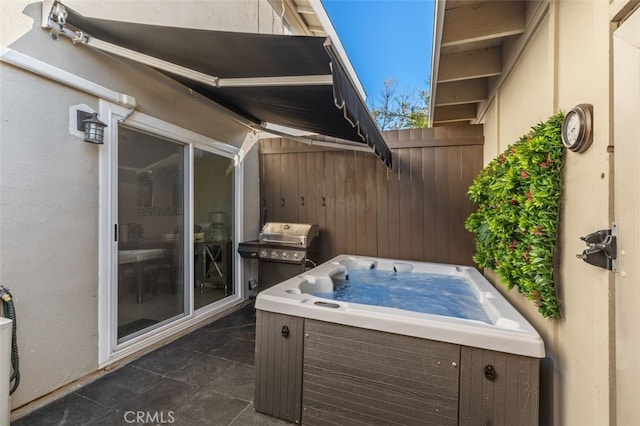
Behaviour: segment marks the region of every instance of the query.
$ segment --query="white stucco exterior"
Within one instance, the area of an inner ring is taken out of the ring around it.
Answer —
[[[13,292],[18,318],[18,344],[20,351],[21,384],[11,400],[12,409],[26,406],[55,391],[65,392],[99,370],[99,230],[101,209],[100,186],[101,179],[100,150],[105,147],[84,143],[70,128],[70,106],[83,104],[100,111],[100,98],[4,62],[0,62],[0,282]],[[249,128],[226,114],[220,107],[188,90],[158,72],[75,45],[65,38],[54,41],[46,29],[41,28],[41,3],[21,0],[10,0],[0,3],[0,42],[2,46],[106,88],[136,98],[136,112],[238,148],[246,141]],[[284,27],[280,15],[267,0],[201,1],[110,1],[72,0],[66,4],[85,15],[150,24],[263,33],[283,33]],[[253,148],[244,158],[241,194],[244,202],[242,238],[255,238],[259,229],[259,194],[257,149]],[[245,263],[244,280],[257,273]],[[201,321],[211,320],[212,314],[202,316]]]

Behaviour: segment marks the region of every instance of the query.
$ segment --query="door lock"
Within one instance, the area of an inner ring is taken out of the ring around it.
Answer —
[[[598,230],[580,238],[588,245],[581,255],[576,256],[589,264],[616,272],[618,271],[618,247],[617,243],[618,235],[618,227],[617,223],[613,223],[611,229]]]

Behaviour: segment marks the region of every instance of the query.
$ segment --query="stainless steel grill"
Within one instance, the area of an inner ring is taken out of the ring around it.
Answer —
[[[267,222],[259,234],[260,239],[239,243],[238,252],[244,258],[257,259],[259,263],[258,289],[263,290],[294,276],[304,272],[317,264],[319,247],[318,243],[319,229],[317,224],[310,224]]]

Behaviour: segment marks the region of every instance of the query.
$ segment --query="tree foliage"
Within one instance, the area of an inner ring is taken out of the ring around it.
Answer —
[[[381,95],[370,103],[370,109],[376,121],[382,130],[391,130],[411,128],[424,128],[428,126],[429,101],[429,94],[427,90],[418,89],[414,90],[399,89],[397,80],[393,78],[386,80]]]

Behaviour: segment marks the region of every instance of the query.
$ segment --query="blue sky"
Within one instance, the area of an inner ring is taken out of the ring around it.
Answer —
[[[380,96],[384,88],[384,81],[389,78],[395,78],[398,82],[398,90],[427,89],[430,76],[432,43],[434,0],[321,0],[370,100]]]

